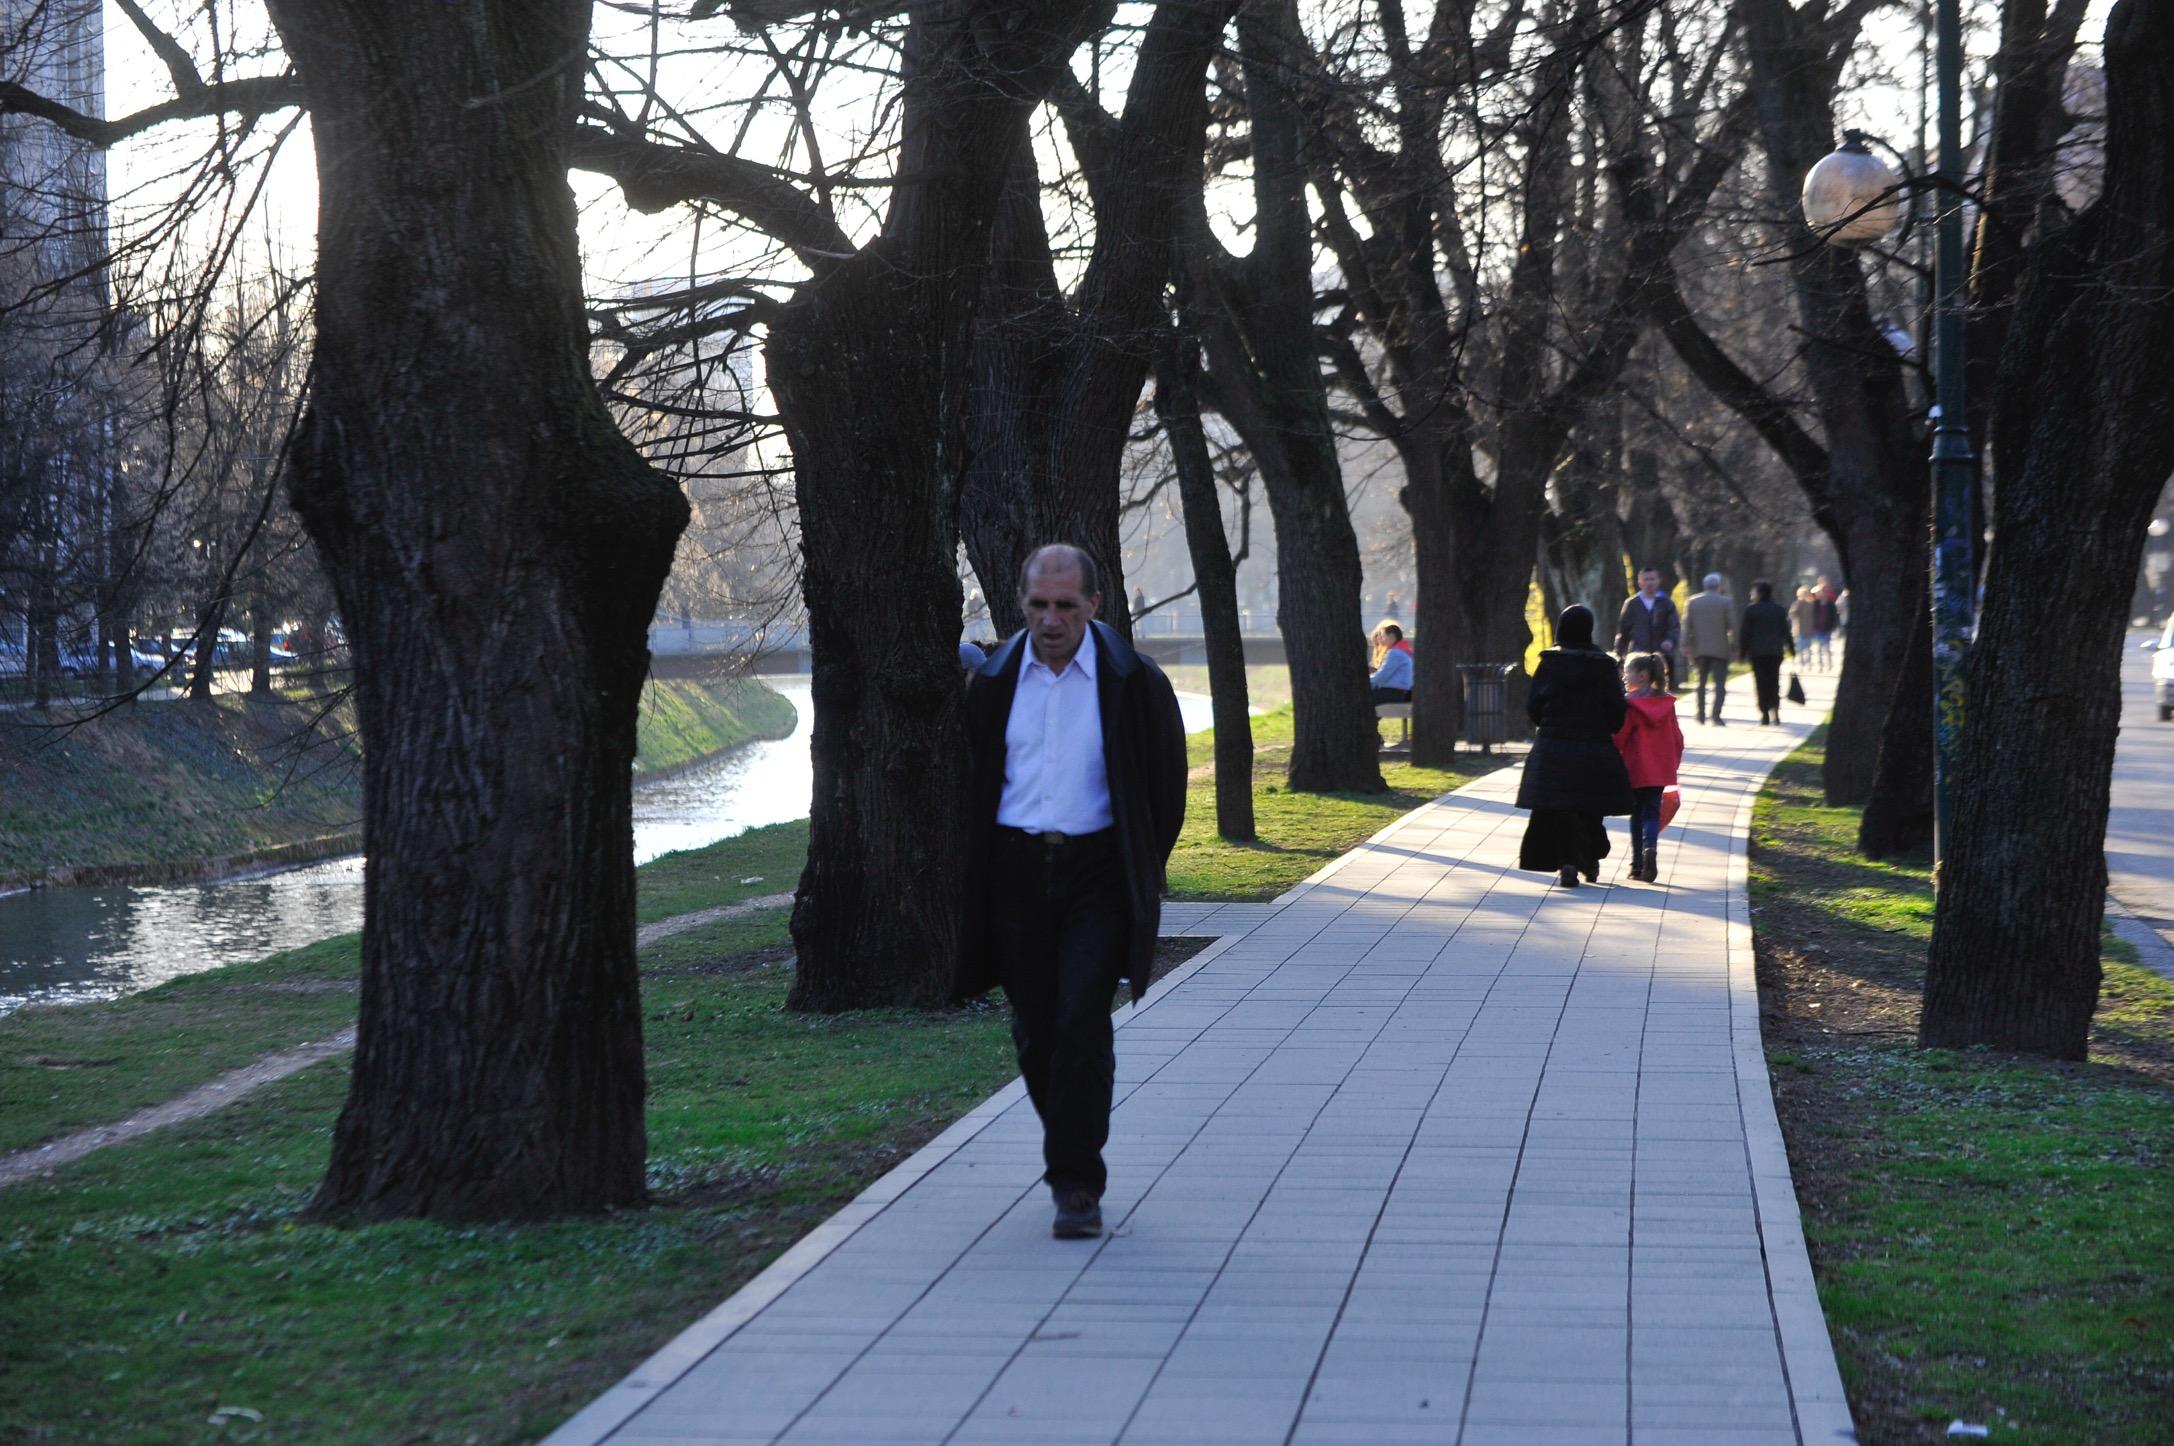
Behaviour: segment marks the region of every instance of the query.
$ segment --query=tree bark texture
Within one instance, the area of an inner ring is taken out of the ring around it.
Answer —
[[[1850,623],[1822,780],[1828,804],[1863,805],[1871,796],[1880,741],[1914,622],[1911,612],[1929,562],[1923,542],[1930,483],[1924,443],[1908,400],[1899,359],[1873,322],[1861,262],[1843,247],[1820,243],[1803,223],[1795,202],[1805,173],[1834,143],[1834,86],[1864,13],[1861,8],[1793,10],[1785,0],[1746,0],[1741,7],[1771,193],[1791,217],[1783,226],[1803,338],[1800,356],[1823,434],[1824,465],[1816,470],[1784,450],[1815,514],[1835,542],[1851,595]]]
[[[1683,577],[1676,558],[1680,526],[1660,482],[1659,461],[1649,449],[1632,448],[1626,456],[1627,509],[1623,526],[1633,583],[1637,572],[1651,568],[1661,573],[1661,591],[1669,594]],[[1612,629],[1613,619],[1604,620]]]
[[[688,508],[617,432],[592,381],[566,144],[580,102],[588,0],[273,0],[270,9],[307,94],[319,156],[320,224],[314,387],[290,460],[290,493],[331,577],[354,658],[365,765],[366,906],[357,1054],[317,1209],[361,1217],[529,1218],[644,1202],[644,1079],[635,948],[630,780],[648,623]]]
[[[1915,604],[1910,636],[1882,733],[1874,787],[1860,819],[1858,850],[1869,858],[1885,859],[1930,845],[1934,829],[1934,785],[1932,633],[1929,592],[1922,590]]]
[[[1200,214],[1191,217],[1187,248],[1202,271],[1203,330],[1208,360],[1208,401],[1232,423],[1255,458],[1274,519],[1278,552],[1278,619],[1293,682],[1294,744],[1285,781],[1293,791],[1384,791],[1378,760],[1379,740],[1368,688],[1367,647],[1361,609],[1363,575],[1315,345],[1311,226],[1306,198],[1305,124],[1286,67],[1303,41],[1293,0],[1248,0],[1238,25],[1251,135],[1256,222],[1254,251],[1241,263],[1213,264],[1220,251]]]
[[[1556,477],[1554,502],[1543,520],[1542,574],[1551,617],[1572,603],[1583,603],[1593,610],[1602,633],[1612,633],[1616,612],[1634,586],[1625,576],[1625,543],[1616,476],[1620,435],[1619,419],[1595,417],[1593,429],[1607,435],[1580,437]]]
[[[1205,72],[1239,0],[1167,0],[1156,7],[1140,43],[1123,113],[1112,117],[1070,77],[1059,77],[1056,100],[1091,195],[1095,230],[1089,265],[1070,299],[1060,289],[1043,217],[1033,152],[1023,135],[1016,139],[976,318],[967,427],[969,458],[961,488],[961,530],[1000,637],[1024,625],[1015,594],[1024,557],[1036,546],[1065,541],[1084,547],[1098,564],[1105,621],[1130,635],[1119,521],[1121,463],[1159,334],[1168,327],[1163,303],[1182,204],[1200,167],[1207,111]]]
[[[1214,721],[1214,764],[1218,837],[1231,841],[1252,841],[1257,835],[1252,789],[1254,749],[1249,714],[1248,687],[1234,565],[1222,519],[1220,491],[1202,424],[1198,388],[1200,359],[1197,339],[1188,333],[1171,333],[1156,357],[1156,409],[1170,445],[1180,490],[1186,536],[1201,611]]]
[[[789,1007],[826,1012],[885,1005],[936,1006],[949,994],[967,882],[962,875],[966,762],[956,656],[961,600],[956,568],[971,336],[996,220],[1024,117],[1105,10],[1098,5],[940,4],[917,6],[908,32],[898,185],[880,237],[803,286],[773,322],[766,348],[768,377],[794,458],[812,658],[814,784],[808,856],[791,921],[799,959]]]
[[[1919,1042],[1936,1047],[1988,1047],[2083,1059],[2100,981],[2100,938],[2106,881],[2103,849],[2120,704],[2120,656],[2129,592],[2154,504],[2174,457],[2174,240],[2174,0],[2121,0],[2108,19],[2106,181],[2102,198],[2069,228],[2032,248],[2002,356],[1993,445],[2001,462],[1985,600],[1967,684],[1964,747],[1935,913]]]
[[[1503,664],[1513,668],[1510,716],[1520,717],[1521,668],[1531,639],[1526,612],[1541,551],[1549,485],[1575,431],[1618,386],[1643,327],[1643,296],[1671,275],[1670,257],[1735,163],[1749,126],[1744,105],[1723,106],[1721,121],[1674,177],[1652,161],[1635,104],[1610,144],[1609,192],[1622,214],[1622,244],[1598,247],[1606,267],[1586,273],[1580,306],[1557,263],[1577,190],[1570,145],[1572,104],[1600,19],[1581,2],[1555,21],[1552,51],[1537,64],[1529,108],[1519,123],[1518,243],[1502,304],[1480,340],[1481,290],[1460,231],[1460,177],[1442,161],[1446,87],[1433,70],[1464,47],[1443,41],[1470,24],[1470,12],[1438,7],[1427,46],[1409,50],[1394,43],[1397,149],[1385,152],[1372,137],[1378,127],[1332,110],[1336,165],[1368,223],[1364,234],[1347,215],[1334,177],[1323,176],[1324,222],[1346,280],[1352,318],[1366,326],[1388,380],[1379,384],[1353,344],[1335,350],[1339,374],[1404,463],[1403,503],[1411,518],[1419,581],[1412,755],[1415,762],[1446,767],[1453,759],[1462,721],[1457,664]],[[1479,457],[1485,437],[1494,475],[1483,481]],[[1588,598],[1605,615],[1618,596]],[[1491,375],[1472,358],[1491,349]]]

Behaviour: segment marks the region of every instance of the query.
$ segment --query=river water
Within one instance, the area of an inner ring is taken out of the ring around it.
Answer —
[[[363,859],[350,856],[307,866],[201,884],[40,889],[0,899],[0,1016],[29,1002],[64,1003],[116,997],[174,979],[361,929]],[[635,862],[711,843],[744,830],[807,816],[811,789],[809,685],[805,677],[763,679],[795,704],[800,720],[788,738],[756,743],[670,778],[638,786],[634,795]],[[1206,696],[1181,694],[1187,730],[1206,728],[1212,722]]]

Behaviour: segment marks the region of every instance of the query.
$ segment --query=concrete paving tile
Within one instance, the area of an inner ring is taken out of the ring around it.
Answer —
[[[1476,1373],[1466,1410],[1467,1420],[1473,1424],[1512,1425],[1544,1430],[1551,1441],[1555,1427],[1614,1428],[1621,1438],[1626,1432],[1628,1415],[1627,1390],[1623,1383],[1530,1377],[1511,1380],[1490,1378],[1484,1371]]]
[[[1087,1249],[1048,1241],[1037,1123],[1015,1085],[870,1217],[645,1410],[620,1439],[765,1440],[814,1399],[791,1440],[932,1440],[973,1405],[958,1440],[1205,1442],[1453,1440],[1464,1383],[1478,1370],[1466,1443],[1624,1441],[1635,1417],[1639,1442],[1761,1442],[1789,1408],[1763,1250],[1803,1248],[1794,1219],[1760,1237],[1742,1110],[1765,1086],[1739,1083],[1746,1004],[1739,804],[1792,732],[1740,739],[1687,765],[1700,784],[1664,850],[1667,890],[1592,889],[1571,898],[1505,866],[1523,817],[1508,805],[1516,776],[1498,773],[1404,819],[1383,848],[1347,855],[1325,877],[1269,904],[1170,906],[1166,929],[1234,930],[1207,963],[1119,1020],[1119,1081],[1107,1206],[1119,1233]],[[726,1391],[759,1415],[722,1424],[714,1403]]]

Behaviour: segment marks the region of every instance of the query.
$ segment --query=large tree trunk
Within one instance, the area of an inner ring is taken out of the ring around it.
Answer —
[[[1440,478],[1442,449],[1417,438],[1413,446],[1399,448],[1406,465],[1406,484],[1399,497],[1412,522],[1415,575],[1420,581],[1414,608],[1415,654],[1411,759],[1417,766],[1454,768],[1458,741],[1464,730],[1464,702],[1459,666],[1480,661],[1460,580],[1460,531],[1447,489]]]
[[[1874,787],[1860,820],[1857,849],[1869,858],[1884,859],[1926,846],[1932,841],[1934,820],[1933,675],[1929,593],[1922,591],[1916,601],[1909,639],[1881,737]]]
[[[1825,440],[1824,466],[1817,473],[1787,456],[1818,518],[1836,543],[1851,595],[1850,626],[1822,779],[1828,804],[1861,806],[1871,797],[1879,745],[1913,623],[1911,612],[1928,564],[1923,529],[1930,484],[1926,448],[1912,415],[1899,360],[1873,321],[1860,259],[1842,247],[1819,243],[1793,208],[1804,175],[1832,143],[1834,86],[1864,13],[1857,8],[1793,10],[1785,0],[1749,0],[1741,6],[1771,191],[1791,211],[1780,240],[1794,258],[1791,268],[1803,340],[1802,359]]]
[[[1993,444],[2001,463],[1983,615],[1967,681],[1964,742],[1928,964],[1920,1043],[1944,1047],[1986,1046],[2083,1059],[2100,981],[2100,939],[2106,879],[2103,849],[2120,704],[2120,656],[2129,590],[2154,504],[2174,461],[2174,386],[2163,360],[2174,351],[2174,75],[2174,0],[2120,0],[2108,22],[2106,184],[2102,199],[2067,232],[2040,244],[2030,259],[2001,361]]]
[[[1630,497],[1623,531],[1633,581],[1637,572],[1649,568],[1661,572],[1661,591],[1669,594],[1683,577],[1676,556],[1680,527],[1660,483],[1659,461],[1650,450],[1633,448],[1626,457],[1626,474]],[[1612,629],[1615,620],[1611,617],[1602,620]]]
[[[1292,0],[1253,0],[1240,14],[1239,29],[1253,148],[1256,242],[1239,282],[1225,276],[1219,300],[1224,314],[1205,327],[1214,404],[1234,424],[1257,461],[1274,519],[1277,542],[1278,616],[1293,687],[1294,745],[1285,781],[1293,791],[1384,791],[1378,760],[1379,740],[1368,689],[1367,647],[1360,603],[1363,575],[1315,345],[1311,231],[1306,200],[1305,127],[1286,61],[1304,43]],[[1204,224],[1195,224],[1195,251],[1207,245]]]
[[[1094,4],[1012,6],[1000,17],[934,5],[917,11],[908,35],[899,173],[882,236],[803,287],[770,328],[766,368],[793,455],[803,542],[803,591],[809,614],[815,714],[809,852],[791,921],[799,958],[789,1007],[814,1011],[942,1003],[953,979],[966,881],[963,875],[965,752],[956,656],[961,600],[956,565],[970,339],[994,224],[1024,114],[1097,19]]]
[[[271,11],[307,93],[319,155],[320,233],[313,392],[289,466],[293,500],[329,571],[356,661],[367,855],[359,1032],[352,1080],[316,1208],[360,1217],[515,1218],[633,1206],[644,1202],[644,1076],[635,949],[630,786],[647,626],[688,508],[617,432],[592,382],[566,145],[580,100],[588,1],[272,0]]]
[[[1555,504],[1544,520],[1544,570],[1550,615],[1573,603],[1582,603],[1594,610],[1601,633],[1612,632],[1616,612],[1631,589],[1624,570],[1624,531],[1619,511],[1615,450],[1587,437],[1575,450],[1555,480]],[[1617,430],[1613,418],[1608,421],[1610,431]]]
[[[252,632],[250,697],[257,700],[268,700],[272,695],[270,654],[273,623],[273,610],[264,583],[260,580],[252,594],[250,612]]]
[[[31,577],[26,630],[26,660],[30,675],[32,705],[39,710],[49,709],[54,689],[61,679],[59,640],[60,607],[56,583],[57,546],[49,529],[32,546],[36,563]],[[41,477],[35,483],[42,491],[32,510],[43,529],[54,526],[47,481]]]
[[[227,602],[223,595],[215,595],[200,609],[187,692],[188,700],[197,703],[207,703],[214,697],[216,677],[218,636],[225,623]]]
[[[810,850],[791,921],[799,959],[789,1003],[821,1013],[876,1006],[935,1006],[947,995],[957,952],[964,879],[966,757],[955,648],[962,599],[955,569],[954,488],[960,458],[959,414],[947,385],[963,376],[971,293],[959,294],[954,276],[900,267],[871,251],[804,292],[770,330],[767,367],[792,449],[803,538],[803,589],[809,612],[814,719]]]
[[[1015,596],[1021,567],[1031,548],[1056,541],[1082,546],[1098,563],[1105,621],[1130,636],[1120,525],[1120,467],[1158,335],[1167,325],[1163,304],[1181,198],[1200,165],[1207,109],[1204,73],[1237,0],[1177,0],[1158,5],[1140,45],[1122,119],[1110,117],[1077,87],[1058,99],[1096,210],[1094,252],[1069,302],[1058,286],[1032,150],[1020,119],[976,322],[968,425],[969,459],[961,488],[961,531],[1000,635],[1025,625]]]
[[[1156,362],[1156,408],[1171,447],[1180,490],[1186,536],[1200,605],[1214,719],[1214,764],[1218,836],[1230,841],[1250,841],[1257,837],[1252,786],[1254,749],[1249,715],[1248,686],[1236,587],[1236,572],[1222,520],[1220,493],[1202,424],[1198,391],[1199,349],[1195,337],[1173,333]]]

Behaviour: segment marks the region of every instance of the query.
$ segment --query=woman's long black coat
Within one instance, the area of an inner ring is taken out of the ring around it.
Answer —
[[[1597,650],[1550,648],[1543,652],[1529,691],[1527,711],[1538,732],[1522,776],[1516,803],[1520,808],[1565,810],[1597,815],[1627,815],[1632,812],[1633,798],[1627,771],[1613,740],[1626,715],[1627,701],[1615,658]]]

